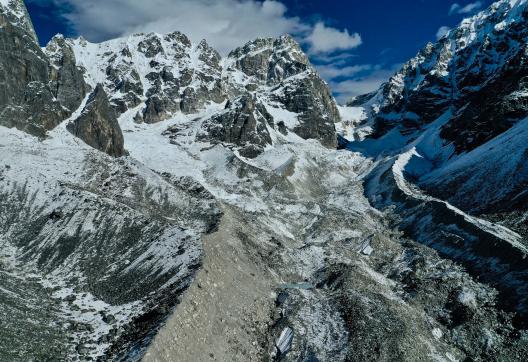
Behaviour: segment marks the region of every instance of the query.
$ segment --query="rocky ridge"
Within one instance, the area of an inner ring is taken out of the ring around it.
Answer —
[[[528,177],[525,168],[524,132],[528,110],[526,106],[526,52],[528,4],[525,0],[503,1],[495,3],[488,9],[464,21],[436,43],[427,45],[417,56],[411,60],[377,92],[361,99],[362,123],[352,147],[372,154],[402,154],[415,147],[416,153],[405,170],[415,183],[434,196],[443,199],[468,212],[494,220],[501,220],[521,234],[526,235],[526,224],[523,216],[527,212],[524,191]],[[369,139],[361,143],[366,134]]]
[[[222,105],[229,100],[237,98],[245,99],[254,98],[260,105],[260,114],[266,113],[268,127],[280,129],[282,134],[292,132],[305,139],[318,139],[326,146],[334,148],[336,144],[334,123],[340,120],[339,113],[327,85],[320,78],[296,42],[289,35],[276,39],[259,39],[233,51],[224,59],[204,41],[194,46],[185,35],[176,32],[168,35],[152,34],[137,34],[125,39],[114,40],[100,44],[91,44],[82,39],[69,40],[81,67],[86,70],[88,84],[94,86],[99,82],[103,84],[107,93],[112,95],[111,102],[117,113],[126,116],[132,114],[137,123],[156,123],[170,118],[178,113],[193,114],[209,105]],[[248,137],[245,131],[241,133],[217,140],[242,146]],[[291,112],[288,122],[272,122],[273,112]]]
[[[473,150],[511,127],[526,116],[525,97],[526,49],[525,42],[528,35],[526,24],[528,13],[525,0],[503,0],[495,3],[488,9],[471,18],[465,20],[436,43],[430,43],[411,60],[371,98],[374,124],[373,138],[381,137],[396,126],[405,135],[415,133],[428,124],[433,122],[449,110],[454,111],[442,127],[440,136],[448,143],[452,143],[456,154]]]

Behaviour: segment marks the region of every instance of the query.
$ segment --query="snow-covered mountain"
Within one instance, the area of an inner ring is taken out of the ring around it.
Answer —
[[[528,114],[528,77],[528,2],[524,0],[503,0],[495,3],[488,9],[464,21],[434,44],[429,44],[411,60],[376,93],[368,95],[357,112],[364,115],[356,132],[356,140],[368,137],[367,142],[357,142],[350,136],[351,148],[363,150],[371,154],[402,154],[414,146],[417,152],[405,170],[417,184],[432,194],[476,215],[486,215],[497,221],[502,213],[505,224],[526,235],[527,225],[525,215],[528,203],[524,192],[527,184],[526,159],[527,154],[525,125]]]
[[[454,112],[442,128],[441,137],[453,145],[456,154],[476,148],[509,128],[526,113],[525,84],[523,80],[526,75],[526,47],[528,10],[525,0],[503,0],[495,3],[488,9],[471,18],[464,20],[459,27],[453,29],[435,44],[429,44],[412,59],[373,96],[369,103],[373,106],[374,130],[373,137],[380,138],[395,127],[403,134],[413,134],[424,126],[433,122],[450,109]]]
[[[139,34],[98,44],[57,36],[40,49],[22,0],[0,0],[0,108],[0,360],[225,361],[389,361],[524,360],[527,356],[527,247],[525,238],[501,216],[475,215],[477,208],[463,200],[492,205],[505,200],[525,181],[524,122],[521,103],[509,101],[522,71],[522,48],[526,1],[501,1],[424,51],[377,93],[362,98],[368,103],[355,108],[337,106],[328,87],[293,38],[257,39],[222,57],[205,42],[193,43],[183,33]],[[500,131],[477,127],[461,115],[484,94],[487,83],[504,86],[492,95],[505,106],[489,122],[509,121]],[[486,64],[484,52],[496,63],[477,79],[467,76],[476,64]],[[491,180],[475,194],[466,173]],[[450,140],[449,125],[458,125],[465,138]],[[344,151],[335,132],[353,136]],[[514,200],[519,214],[524,211],[522,191]],[[492,42],[484,33],[497,28]],[[486,199],[497,184],[501,191]],[[492,166],[501,171],[489,177]]]

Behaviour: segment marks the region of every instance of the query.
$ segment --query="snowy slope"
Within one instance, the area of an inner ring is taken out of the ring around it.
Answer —
[[[509,130],[476,149],[457,158],[443,167],[436,169],[422,178],[419,183],[427,189],[434,190],[436,194],[440,194],[447,200],[462,205],[465,209],[475,211],[482,211],[500,207],[507,208],[512,205],[503,204],[507,200],[514,203],[525,194],[526,183],[528,179],[528,119],[524,119]]]
[[[41,355],[50,357],[82,355],[96,357],[113,354],[125,355],[150,339],[141,328],[150,325],[154,330],[161,321],[155,315],[149,320],[140,319],[146,313],[150,313],[161,305],[171,309],[175,299],[189,284],[201,257],[200,237],[214,224],[218,214],[214,201],[198,194],[192,197],[187,188],[197,188],[192,182],[181,180],[167,181],[132,159],[115,160],[86,146],[60,126],[50,134],[50,138],[42,143],[35,138],[19,131],[0,127],[2,157],[0,173],[1,214],[0,223],[2,252],[0,256],[1,264],[13,272],[3,275],[5,286],[15,295],[22,296],[25,290],[10,286],[17,279],[31,275],[32,288],[43,294],[41,303],[51,310],[51,314],[37,315],[43,326],[54,323],[57,336],[48,341],[50,348]],[[49,330],[36,331],[30,340],[14,340],[14,352],[5,353],[4,338],[0,342],[3,357],[12,360],[17,352],[22,359],[30,359],[42,346]],[[33,307],[31,299],[4,301],[5,290],[0,292],[4,307],[16,316]],[[5,323],[4,333],[16,333],[19,328],[31,330],[31,322],[21,318],[18,324]],[[118,285],[134,280],[133,287],[123,289]]]
[[[373,130],[366,139],[350,138],[349,148],[374,158],[404,154],[415,146],[416,154],[405,167],[405,175],[436,197],[450,202],[464,211],[484,215],[506,214],[501,219],[509,225],[510,212],[516,214],[515,229],[524,234],[527,227],[523,215],[527,211],[523,192],[528,179],[524,165],[526,136],[524,129],[528,114],[527,101],[527,84],[523,81],[528,74],[526,43],[528,39],[528,2],[523,0],[516,1],[500,0],[480,13],[465,20],[436,43],[427,45],[376,93],[365,98],[366,103],[361,106],[367,116],[360,129]],[[501,220],[500,216],[493,216],[493,220]]]

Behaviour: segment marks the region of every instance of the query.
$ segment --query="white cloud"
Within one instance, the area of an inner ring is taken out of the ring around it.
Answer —
[[[344,64],[348,62],[352,59],[357,57],[358,55],[345,52],[340,53],[315,54],[311,54],[311,58],[317,63],[324,64],[330,64],[330,63],[335,65]]]
[[[395,64],[389,67],[372,66],[373,71],[364,76],[338,82],[330,82],[331,87],[334,92],[339,103],[343,104],[347,102],[352,98],[359,95],[370,93],[377,90],[382,84],[386,82],[401,68],[401,64]]]
[[[372,65],[368,64],[360,65],[356,65],[341,67],[331,64],[323,65],[316,66],[319,73],[322,77],[328,81],[338,78],[343,77],[351,77],[365,71],[368,71],[372,69]]]
[[[326,26],[321,22],[314,25],[304,22],[300,18],[287,15],[287,7],[278,0],[148,0],[27,0],[39,3],[54,3],[64,10],[62,16],[67,20],[74,31],[91,41],[98,42],[139,32],[154,32],[165,33],[178,30],[187,35],[194,41],[206,40],[223,54],[258,37],[276,37],[288,33],[295,36],[315,53],[323,53],[354,48],[362,43],[359,34],[349,34],[348,30],[340,30]]]
[[[330,53],[339,50],[347,50],[355,48],[362,44],[361,36],[357,33],[350,34],[348,30],[346,29],[342,31],[334,28],[328,27],[322,22],[318,22],[314,27],[310,35],[306,38],[306,42],[309,44],[311,53]]]
[[[474,12],[480,9],[483,5],[481,1],[477,1],[463,6],[459,5],[461,4],[455,3],[451,6],[449,11],[449,15],[458,14],[469,14]]]
[[[445,36],[450,30],[450,28],[446,26],[443,26],[439,28],[436,34],[436,36],[437,40],[438,40]]]

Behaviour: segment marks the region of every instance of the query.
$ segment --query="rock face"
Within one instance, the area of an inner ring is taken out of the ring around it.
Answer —
[[[334,123],[340,120],[336,104],[325,82],[320,78],[299,46],[291,37],[285,36],[275,39],[258,39],[233,51],[224,59],[204,41],[194,46],[186,36],[178,32],[165,35],[153,34],[138,34],[125,39],[119,39],[99,44],[91,44],[82,39],[68,40],[81,67],[90,71],[86,75],[86,81],[94,87],[97,79],[106,79],[104,86],[117,113],[121,114],[131,110],[135,112],[135,121],[151,124],[168,120],[178,114],[196,114],[208,106],[216,106],[228,101],[230,105],[237,104],[240,97],[254,97],[262,115],[266,114],[270,127],[280,127],[283,133],[292,132],[305,139],[315,139],[331,149],[337,146]],[[227,138],[219,134],[217,141],[230,143],[242,147],[245,141],[235,138]],[[226,114],[213,119],[219,122],[217,128],[227,128]],[[269,140],[260,136],[254,147],[260,147]],[[230,121],[236,129],[237,119]],[[95,59],[95,63],[87,63],[88,59]],[[258,153],[257,148],[250,153]],[[256,132],[262,134],[262,129]]]
[[[0,82],[2,86],[0,92],[0,124],[10,127],[14,127],[42,137],[46,131],[55,127],[66,114],[55,100],[48,84],[48,65],[46,57],[39,47],[29,22],[19,21],[14,22],[17,12],[4,7],[0,12],[0,20],[2,27],[0,34],[0,50],[2,54],[0,61]],[[14,1],[9,3],[17,8],[24,6],[22,2]]]
[[[93,86],[98,82],[93,79],[105,79],[104,86],[111,99],[111,103],[118,114],[137,108],[135,122],[155,123],[163,121],[181,112],[185,114],[195,113],[210,102],[221,103],[227,98],[221,79],[220,55],[204,41],[194,46],[185,35],[179,32],[175,32],[166,35],[152,34],[137,34],[125,39],[119,39],[100,44],[91,44],[82,39],[67,40],[74,49],[80,66],[90,70],[86,76],[87,82]],[[95,63],[87,63],[88,59],[95,59]]]
[[[528,11],[525,0],[513,1],[498,1],[487,10],[463,22],[435,44],[429,44],[381,88],[374,103],[380,109],[372,114],[375,119],[375,131],[372,136],[378,138],[396,126],[404,134],[411,134],[436,120],[448,110],[453,110],[450,118],[442,127],[441,137],[447,142],[453,142],[457,154],[473,150],[511,127],[516,122],[528,115],[528,109],[526,105],[527,48],[525,43],[528,36]]]
[[[272,141],[269,133],[267,127],[273,127],[273,119],[266,110],[264,104],[255,104],[256,102],[251,95],[245,95],[227,103],[225,112],[214,116],[203,124],[202,128],[202,132],[197,138],[214,142],[225,142],[240,146],[240,154],[246,157],[253,158],[260,154],[267,145],[271,145]]]
[[[22,29],[38,44],[38,39],[36,34],[30,17],[28,13],[23,0],[2,0],[0,3],[0,13],[2,13],[2,22],[6,21]]]
[[[0,23],[2,30],[0,34],[0,50],[3,54],[0,60],[0,81],[3,85],[0,91],[0,124],[9,127],[15,127],[36,136],[44,137],[47,131],[52,129],[71,114],[80,105],[86,88],[82,75],[75,66],[75,59],[70,49],[63,48],[64,55],[58,56],[51,62],[47,55],[41,50],[26,9],[22,0],[6,0],[0,4]],[[59,40],[54,40],[55,48],[59,46]]]
[[[299,124],[292,130],[304,139],[315,139],[320,140],[323,145],[330,148],[337,148],[337,141],[334,123],[340,120],[340,115],[332,95],[324,81],[315,74],[311,72],[306,78],[300,79],[295,79],[285,85],[283,90],[274,93],[274,99],[285,104],[285,108],[291,112],[298,113]]]
[[[76,60],[72,47],[68,44],[63,36],[57,35],[46,45],[45,52],[51,64],[50,69],[50,86],[55,97],[63,107],[67,108],[69,112],[74,112],[81,104],[89,90],[88,85],[84,82],[83,70],[77,67]]]
[[[111,106],[106,93],[101,85],[98,85],[88,99],[87,103],[79,117],[68,124],[67,129],[74,135],[79,138],[92,147],[114,157],[119,157],[125,155],[124,142],[123,135],[114,110]]]

